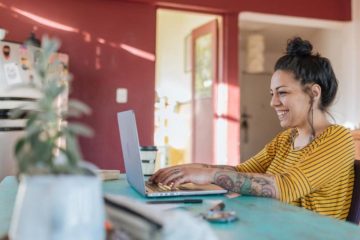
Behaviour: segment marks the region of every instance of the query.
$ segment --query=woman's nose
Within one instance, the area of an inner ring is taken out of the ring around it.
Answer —
[[[279,99],[277,94],[273,94],[271,98],[270,105],[272,107],[278,106],[280,103]]]

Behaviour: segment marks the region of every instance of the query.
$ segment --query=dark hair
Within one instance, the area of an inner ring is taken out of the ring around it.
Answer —
[[[273,70],[281,70],[293,73],[296,80],[298,80],[304,88],[310,84],[318,84],[321,88],[321,100],[319,104],[320,110],[326,110],[334,100],[337,92],[338,83],[330,62],[328,58],[322,57],[318,53],[314,54],[312,52],[313,46],[309,41],[301,39],[300,37],[296,37],[287,41],[286,54],[278,59]]]

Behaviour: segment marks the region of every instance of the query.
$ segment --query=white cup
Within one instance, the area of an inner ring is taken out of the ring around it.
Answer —
[[[142,166],[143,174],[146,175],[151,175],[154,173],[155,167],[156,158],[157,152],[157,147],[155,146],[141,146],[140,149],[140,155],[142,162]]]

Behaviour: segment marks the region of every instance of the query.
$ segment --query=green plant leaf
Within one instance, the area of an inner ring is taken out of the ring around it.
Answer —
[[[10,111],[9,113],[9,117],[13,119],[19,118],[20,116],[24,115],[27,111],[25,109],[21,109],[21,107],[17,108],[16,108]]]
[[[81,113],[87,114],[87,115],[91,113],[91,109],[86,104],[82,102],[77,100],[71,99],[70,101],[69,99],[68,106],[69,104],[69,109],[71,109],[75,111],[77,110],[78,111]]]
[[[94,134],[92,130],[88,127],[86,125],[79,123],[69,123],[67,127],[71,133],[73,133],[75,135],[79,135],[87,137],[92,137]]]
[[[63,66],[59,61],[55,60],[56,52],[60,45],[60,41],[45,36],[42,40],[42,50],[35,65],[35,77],[41,81],[36,81],[27,87],[39,90],[39,98],[30,109],[36,109],[27,113],[27,118],[25,136],[19,139],[16,144],[14,150],[18,164],[18,168],[21,173],[32,174],[85,174],[78,162],[82,161],[81,153],[76,136],[92,136],[93,132],[90,128],[80,123],[67,123],[68,117],[78,117],[84,114],[90,114],[91,110],[87,105],[77,100],[68,100],[68,107],[59,104],[60,99],[65,99],[69,92],[71,75],[64,77],[56,74]],[[14,110],[14,116],[19,116],[25,112],[24,107]],[[64,157],[63,162],[59,157]]]
[[[18,155],[19,153],[22,149],[26,143],[27,138],[26,140],[26,138],[22,138],[20,139],[19,139],[15,145],[15,147],[14,151],[15,155]]]

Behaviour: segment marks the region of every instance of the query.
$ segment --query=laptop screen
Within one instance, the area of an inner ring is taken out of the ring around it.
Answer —
[[[117,115],[120,134],[120,138],[125,168],[127,179],[130,185],[132,185],[137,191],[143,195],[145,195],[145,187],[144,180],[141,163],[140,152],[140,148],[137,129],[136,123],[135,114],[133,110],[118,112]]]
[[[127,179],[130,185],[138,192],[144,196],[151,197],[158,197],[186,195],[198,195],[217,194],[226,193],[227,191],[218,186],[214,185],[209,186],[207,185],[198,185],[193,188],[189,188],[188,186],[184,186],[178,191],[169,191],[163,192],[155,191],[146,194],[144,178],[142,170],[140,152],[140,148],[136,123],[135,115],[134,111],[130,110],[117,113],[120,135],[122,149],[125,167]]]

